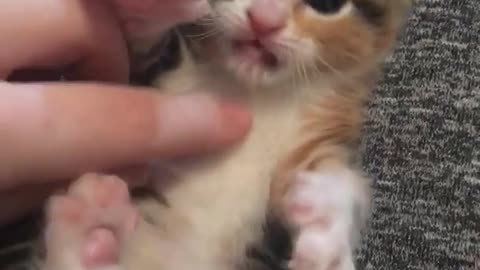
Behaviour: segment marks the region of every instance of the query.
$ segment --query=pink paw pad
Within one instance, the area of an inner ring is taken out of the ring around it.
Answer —
[[[341,175],[312,173],[301,173],[296,176],[284,200],[284,205],[287,221],[297,229],[297,237],[294,247],[294,253],[288,269],[295,270],[354,270],[350,254],[349,234],[351,234],[352,204],[352,192],[348,185],[349,181]]]
[[[285,199],[285,209],[290,222],[295,226],[302,227],[313,225],[324,227],[329,226],[337,211],[342,199],[349,194],[341,194],[341,185],[336,179],[321,175],[299,174],[296,177]],[[335,188],[334,185],[340,185]]]
[[[65,195],[56,196],[51,199],[47,210],[48,214],[48,223],[46,235],[47,263],[52,264],[70,265],[75,264],[84,269],[88,269],[101,266],[117,264],[121,246],[123,242],[135,229],[137,218],[137,214],[130,202],[127,184],[117,177],[88,174],[75,181]],[[68,262],[64,260],[76,260]]]

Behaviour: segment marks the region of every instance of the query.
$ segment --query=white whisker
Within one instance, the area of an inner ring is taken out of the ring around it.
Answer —
[[[316,59],[318,60],[326,67],[331,71],[333,75],[343,80],[343,82],[348,84],[353,87],[356,87],[356,82],[352,79],[354,78],[349,78],[348,76],[332,66],[320,56],[319,55]]]
[[[360,58],[352,53],[347,51],[347,50],[339,48],[335,48],[331,47],[328,49],[331,50],[335,52],[340,54],[341,56],[345,56],[353,60],[355,63],[360,64],[361,62]]]
[[[217,29],[210,29],[205,32],[204,32],[197,34],[187,34],[186,36],[195,40],[197,40],[197,41],[206,39],[212,37],[221,33],[221,31]]]

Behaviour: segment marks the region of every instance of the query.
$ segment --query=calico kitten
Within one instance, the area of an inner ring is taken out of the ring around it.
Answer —
[[[393,46],[404,21],[410,2],[404,0],[213,0],[210,15],[195,23],[179,28],[179,62],[171,62],[173,68],[154,78],[151,83],[164,89],[182,89],[173,93],[180,94],[200,89],[248,104],[253,112],[253,127],[246,140],[233,150],[212,157],[175,163],[170,175],[152,183],[156,196],[140,196],[131,203],[125,184],[119,178],[89,174],[77,180],[66,195],[54,198],[50,203],[47,229],[45,270],[89,269],[80,259],[80,247],[84,244],[86,231],[101,227],[115,235],[121,255],[115,264],[99,269],[178,270],[203,269],[207,270],[276,269],[309,270],[354,269],[353,254],[359,232],[368,212],[369,184],[356,164],[357,147],[363,118],[363,108],[381,68],[382,62]],[[136,216],[140,217],[135,227]]]

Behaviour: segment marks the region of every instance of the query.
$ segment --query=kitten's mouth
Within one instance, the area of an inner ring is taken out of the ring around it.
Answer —
[[[279,60],[277,56],[262,44],[260,40],[255,39],[253,40],[232,40],[232,46],[233,52],[239,56],[249,61],[255,62],[260,64],[269,69],[274,69],[279,67]]]

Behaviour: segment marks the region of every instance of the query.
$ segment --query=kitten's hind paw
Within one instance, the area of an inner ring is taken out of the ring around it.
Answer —
[[[117,265],[119,253],[124,240],[132,233],[135,227],[137,216],[136,212],[130,202],[127,185],[121,179],[111,176],[103,176],[95,174],[88,174],[75,181],[66,194],[52,197],[47,208],[47,227],[45,243],[46,247],[46,269],[52,270],[73,269],[83,270]]]
[[[302,230],[299,235],[295,244],[295,248],[292,259],[288,267],[293,270],[353,270],[355,269],[351,255],[348,241],[343,240],[342,236],[338,236],[332,233],[327,233],[316,228]]]
[[[297,238],[295,243],[293,256],[290,265],[290,269],[295,270],[355,270],[352,258],[351,236],[353,232],[353,215],[354,197],[351,179],[345,179],[351,174],[332,174],[304,173],[297,175],[286,197],[285,206],[287,221],[294,226],[297,232]]]

